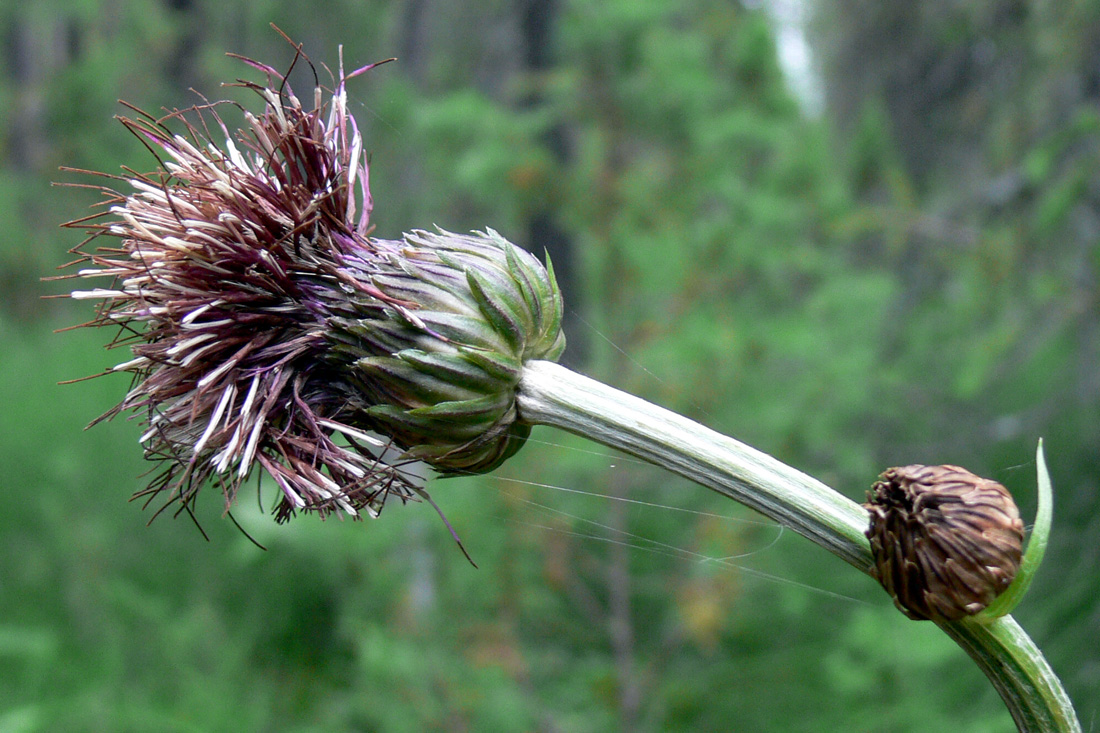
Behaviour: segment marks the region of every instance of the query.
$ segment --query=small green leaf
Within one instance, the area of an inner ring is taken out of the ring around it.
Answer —
[[[1015,608],[1026,593],[1042,561],[1048,543],[1052,517],[1052,488],[1045,459],[1041,438],[1036,453],[1038,493],[1037,509],[1035,523],[1017,575],[1011,585],[985,609],[973,617],[976,621],[989,622],[1008,614]]]

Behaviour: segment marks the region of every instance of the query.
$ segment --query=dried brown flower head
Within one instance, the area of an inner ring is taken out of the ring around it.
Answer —
[[[132,356],[108,371],[133,375],[131,391],[105,418],[130,409],[144,414],[147,429],[141,438],[147,456],[164,467],[143,493],[188,508],[204,482],[216,481],[229,508],[244,481],[261,469],[280,489],[275,514],[282,521],[299,511],[377,514],[389,496],[404,500],[424,497],[422,478],[406,470],[412,460],[422,460],[444,473],[489,471],[520,448],[530,428],[518,420],[513,399],[525,359],[555,359],[562,352],[561,301],[552,272],[492,231],[464,236],[416,231],[395,242],[370,237],[371,197],[362,139],[346,107],[346,81],[372,67],[337,76],[329,93],[318,83],[310,105],[302,105],[283,76],[270,67],[244,60],[267,76],[266,83],[239,82],[260,97],[265,107],[258,117],[244,109],[245,128],[231,136],[218,111],[229,102],[203,104],[158,118],[142,113],[121,121],[158,156],[159,168],[151,173],[107,177],[125,184],[129,192],[106,187],[103,213],[68,224],[91,232],[74,251],[83,269],[70,277],[110,279],[109,286],[72,292],[71,297],[100,300],[96,318],[86,325],[119,328],[111,347],[129,347]]]
[[[902,611],[912,619],[955,620],[980,612],[1008,587],[1019,570],[1024,527],[1010,493],[997,482],[979,477],[961,467],[910,465],[886,470],[868,493],[868,503],[864,504],[872,516],[868,532],[875,563],[873,573]]]

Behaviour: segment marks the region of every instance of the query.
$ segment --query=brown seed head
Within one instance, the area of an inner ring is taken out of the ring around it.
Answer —
[[[1010,585],[1020,566],[1024,527],[1010,493],[1001,485],[953,465],[912,465],[887,469],[868,493],[868,503],[864,504],[872,516],[868,533],[875,562],[873,573],[901,610],[912,619],[955,620],[980,612]]]

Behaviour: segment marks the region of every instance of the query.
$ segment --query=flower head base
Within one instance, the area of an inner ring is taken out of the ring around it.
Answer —
[[[531,428],[517,419],[514,396],[525,360],[558,358],[564,348],[561,299],[552,275],[534,258],[490,230],[483,234],[463,235],[417,231],[406,235],[402,242],[373,242],[387,258],[368,275],[385,299],[350,292],[345,300],[331,304],[329,360],[344,374],[350,388],[348,410],[354,411],[358,422],[373,426],[407,449],[407,455],[427,462],[445,473],[482,472],[492,470],[521,448]]]
[[[1024,527],[1012,497],[1002,485],[952,465],[930,466],[913,465],[885,470],[870,491],[865,506],[872,515],[868,533],[875,562],[874,574],[902,611],[912,619],[955,620],[979,613],[1010,585],[1020,566]]]
[[[423,495],[422,480],[406,469],[412,460],[424,460],[444,472],[491,470],[520,447],[528,429],[517,422],[513,396],[524,359],[557,357],[563,347],[560,298],[551,272],[494,233],[470,236],[416,232],[397,242],[369,238],[371,201],[360,133],[346,110],[345,81],[372,67],[340,75],[327,101],[320,85],[308,109],[273,68],[247,61],[267,75],[266,84],[239,83],[261,97],[266,108],[258,118],[245,110],[246,128],[231,136],[217,111],[219,103],[202,105],[158,119],[143,114],[121,122],[164,157],[157,172],[123,178],[134,191],[126,195],[105,187],[107,212],[68,224],[92,233],[74,252],[85,267],[71,277],[112,279],[110,286],[71,293],[72,297],[102,300],[91,326],[118,326],[120,335],[108,346],[129,346],[133,357],[110,369],[133,374],[132,389],[104,418],[132,409],[144,413],[147,429],[141,437],[148,458],[162,461],[164,468],[143,493],[151,498],[163,492],[186,507],[208,479],[220,484],[228,507],[257,465],[281,490],[275,514],[282,521],[298,511],[377,513],[390,495],[405,501]],[[119,244],[87,248],[102,237],[117,237]]]

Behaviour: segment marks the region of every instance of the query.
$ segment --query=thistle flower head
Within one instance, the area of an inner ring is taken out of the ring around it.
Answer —
[[[979,613],[1010,585],[1020,567],[1024,528],[1013,498],[1003,486],[956,466],[912,465],[885,470],[868,494],[867,508],[872,516],[868,533],[875,562],[873,572],[901,610],[912,619],[954,620]]]
[[[522,365],[529,358],[556,358],[562,349],[561,300],[552,276],[537,260],[492,232],[468,236],[415,232],[396,242],[370,238],[371,197],[361,135],[347,108],[345,83],[371,66],[338,76],[330,93],[317,85],[310,106],[297,99],[284,76],[267,66],[244,60],[267,76],[265,83],[238,82],[263,100],[262,114],[243,110],[245,125],[232,136],[219,113],[222,103],[205,103],[158,119],[143,113],[121,121],[158,156],[156,172],[115,177],[131,189],[122,193],[105,186],[105,212],[67,225],[91,230],[88,239],[74,250],[82,269],[70,277],[109,279],[106,286],[72,292],[70,297],[100,300],[92,326],[116,326],[120,331],[109,347],[130,347],[131,356],[108,371],[132,374],[132,388],[104,418],[133,409],[145,418],[145,455],[163,466],[143,494],[164,496],[186,507],[207,480],[220,484],[228,509],[243,482],[259,470],[269,475],[280,491],[275,515],[282,521],[300,510],[376,514],[390,495],[406,501],[423,494],[421,480],[406,469],[410,460],[424,460],[442,472],[490,470],[518,449],[527,433],[515,414],[514,393]]]

